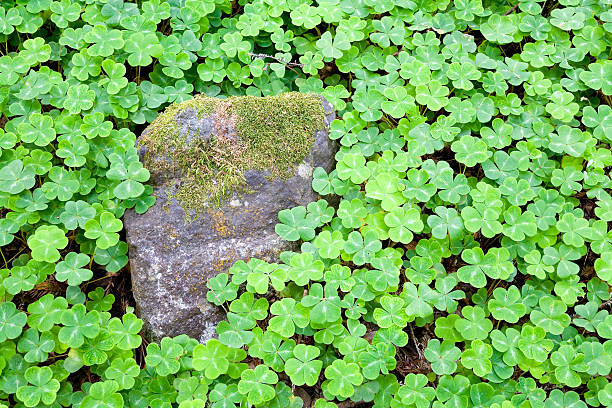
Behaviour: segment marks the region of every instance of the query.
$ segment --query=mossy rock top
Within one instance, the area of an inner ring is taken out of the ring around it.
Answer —
[[[243,96],[224,99],[199,95],[188,101],[170,106],[154,120],[141,136],[138,143],[145,164],[159,184],[161,176],[165,182],[181,179],[168,184],[167,198],[175,198],[186,214],[197,215],[202,208],[220,205],[236,193],[249,193],[249,188],[244,173],[253,170],[263,173],[268,180],[291,178],[295,174],[297,166],[308,156],[313,144],[316,132],[325,126],[325,112],[321,97],[315,94],[305,94],[293,92],[276,96],[262,97]]]

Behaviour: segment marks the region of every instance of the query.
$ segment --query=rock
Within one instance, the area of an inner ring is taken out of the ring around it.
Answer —
[[[283,241],[274,231],[278,211],[317,200],[317,195],[311,187],[313,169],[320,166],[329,172],[333,167],[336,146],[328,137],[328,128],[335,115],[330,104],[318,95],[290,93],[272,97],[236,97],[222,99],[199,96],[181,104],[169,106],[138,138],[139,156],[151,173],[151,183],[157,203],[142,216],[129,209],[123,218],[128,241],[133,292],[139,315],[144,320],[145,334],[153,340],[184,333],[203,341],[214,336],[216,324],[225,317],[223,311],[206,300],[206,280],[228,270],[235,261],[260,258],[270,262],[278,262],[280,252],[297,249],[293,243]]]

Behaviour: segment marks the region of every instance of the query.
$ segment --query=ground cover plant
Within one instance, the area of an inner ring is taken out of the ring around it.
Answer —
[[[0,322],[0,407],[301,407],[517,407],[574,408],[612,406],[612,321],[609,292],[612,281],[612,204],[610,179],[612,128],[612,13],[610,0],[318,0],[193,0],[125,2],[121,0],[0,0],[0,204],[1,285]],[[133,314],[126,288],[127,245],[123,241],[121,216],[128,207],[142,213],[155,202],[133,145],[137,133],[169,104],[189,99],[195,92],[210,95],[270,95],[293,90],[323,94],[342,116],[332,124],[330,136],[341,144],[334,172],[314,171],[313,185],[322,201],[279,212],[278,235],[301,244],[301,252],[283,254],[282,263],[242,262],[208,282],[208,299],[228,310],[228,320],[218,325],[219,338],[202,344],[183,335],[146,345],[138,334],[143,323]],[[324,200],[339,196],[337,211]]]

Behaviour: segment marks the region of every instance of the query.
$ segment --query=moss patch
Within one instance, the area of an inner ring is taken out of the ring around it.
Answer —
[[[222,99],[199,95],[188,101],[170,106],[151,124],[147,132],[139,139],[139,146],[145,146],[145,166],[155,172],[160,172],[169,176],[181,174],[181,183],[168,193],[169,198],[176,198],[188,217],[196,217],[206,211],[207,207],[220,205],[235,192],[242,193],[249,192],[243,173],[248,170],[268,171],[270,180],[279,178],[286,179],[294,175],[296,166],[307,157],[312,147],[316,131],[323,128],[325,115],[320,97],[314,94],[287,93],[263,98],[247,96]],[[177,121],[177,115],[188,109],[195,110],[198,119],[211,127],[211,135],[200,135],[198,130],[186,135]]]

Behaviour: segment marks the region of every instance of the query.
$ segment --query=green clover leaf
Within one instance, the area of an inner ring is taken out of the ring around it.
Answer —
[[[0,11],[0,32],[5,35],[11,34],[15,31],[15,27],[21,24],[23,20],[17,8],[10,8],[6,11],[3,7]]]
[[[68,243],[68,240],[64,232],[59,228],[53,225],[47,225],[37,228],[34,234],[30,235],[27,240],[27,244],[32,251],[32,255],[33,259],[43,262],[48,262],[52,263],[57,261],[61,257],[58,249],[62,249],[66,247]]]
[[[577,387],[583,382],[577,372],[583,372],[587,370],[587,366],[584,362],[584,354],[576,352],[572,346],[568,345],[562,345],[559,349],[551,354],[551,361],[555,367],[555,376],[558,381],[571,387]]]
[[[320,350],[316,347],[308,345],[298,344],[293,350],[294,357],[287,360],[285,364],[285,370],[291,379],[292,383],[299,386],[305,384],[312,387],[318,380],[321,369],[323,364],[321,360],[315,359],[320,355]]]
[[[492,322],[485,317],[485,313],[483,309],[479,307],[466,306],[462,308],[461,312],[464,318],[460,319],[455,322],[455,329],[467,340],[482,340],[486,339],[493,326]]]
[[[490,299],[488,303],[488,308],[495,319],[502,320],[512,323],[516,323],[522,316],[526,314],[527,310],[522,301],[521,295],[517,287],[513,285],[508,288],[508,290],[501,288],[496,288],[493,292],[493,298]]]
[[[434,209],[435,215],[430,215],[427,219],[427,223],[431,229],[433,236],[438,239],[443,239],[449,236],[451,238],[458,238],[462,233],[464,228],[462,220],[455,209],[439,206]]]
[[[65,298],[61,297],[56,298],[51,294],[46,294],[36,301],[28,305],[27,309],[29,314],[27,318],[28,325],[33,328],[36,328],[40,333],[50,331],[55,324],[59,323],[63,312],[67,307],[67,302]]]
[[[120,388],[121,389],[131,389],[135,383],[135,379],[140,373],[140,369],[133,358],[124,358],[118,357],[114,359],[105,371],[103,376],[107,379],[116,381]]]
[[[204,375],[209,379],[214,379],[227,372],[229,365],[229,361],[227,357],[229,354],[229,348],[215,339],[211,339],[204,345],[198,343],[193,350],[193,366],[195,370],[204,371]]]
[[[139,162],[131,162],[127,167],[121,162],[117,162],[110,167],[106,174],[109,179],[114,180],[120,180],[121,182],[114,188],[113,193],[118,199],[126,199],[139,197],[144,191],[145,187],[141,183],[145,182],[149,179],[150,175],[149,171]]]
[[[249,402],[254,405],[260,405],[273,399],[275,395],[274,389],[271,385],[278,383],[278,378],[277,374],[270,370],[266,365],[261,364],[252,369],[248,369],[242,372],[238,386],[238,391],[242,394],[247,396]]]
[[[461,355],[461,351],[452,342],[444,341],[442,343],[437,339],[433,339],[428,341],[426,349],[424,351],[424,355],[431,364],[432,370],[438,375],[453,374],[457,368],[456,360],[458,360]]]
[[[82,267],[90,263],[90,257],[81,253],[70,252],[65,256],[64,261],[60,262],[55,266],[56,277],[57,281],[66,282],[71,286],[78,286],[83,282],[89,280],[93,275],[92,271],[88,269],[82,268]]]
[[[360,371],[359,366],[355,363],[346,363],[344,360],[338,359],[333,361],[333,363],[325,368],[325,376],[329,381],[327,384],[327,391],[332,395],[347,398],[354,394],[354,387],[359,385],[363,382],[363,377]]]
[[[532,322],[549,333],[558,335],[562,333],[565,328],[570,324],[570,317],[564,312],[567,310],[567,306],[562,302],[550,296],[545,296],[539,299],[539,309],[533,310],[530,315],[530,318]]]
[[[426,387],[427,382],[427,377],[422,374],[409,373],[404,380],[404,384],[398,390],[397,395],[401,400],[401,404],[410,405],[420,408],[425,408],[429,406],[435,397],[435,390],[431,387]]]
[[[286,338],[292,337],[297,327],[302,328],[306,327],[310,320],[309,315],[309,310],[301,304],[290,298],[285,298],[273,303],[270,308],[270,314],[274,316],[269,320],[269,329],[277,333]]]
[[[45,146],[55,140],[56,134],[53,124],[53,120],[50,116],[37,113],[32,113],[29,117],[27,122],[20,123],[18,126],[18,130],[22,141],[26,143],[33,143],[37,146]]]
[[[50,367],[38,367],[34,366],[29,368],[25,371],[25,379],[28,384],[19,387],[16,394],[17,398],[23,402],[26,407],[35,407],[41,402],[46,405],[50,405],[56,400],[57,392],[60,388],[60,384],[58,380],[53,377],[53,372]]]
[[[35,172],[33,168],[29,166],[24,166],[23,162],[24,161],[17,159],[10,162],[6,165],[0,168],[0,191],[11,194],[18,194],[33,187],[35,183]]]
[[[393,241],[408,244],[413,240],[413,232],[420,233],[425,226],[421,220],[419,209],[413,208],[395,207],[391,212],[386,214],[384,218],[385,223],[389,228],[389,236]]]
[[[573,101],[574,97],[571,93],[560,90],[556,90],[551,96],[551,101],[546,106],[546,111],[550,113],[553,118],[566,122],[570,122],[578,111],[579,109],[579,105]]]
[[[58,339],[63,343],[73,347],[78,347],[82,346],[86,338],[90,339],[96,337],[100,330],[97,310],[87,313],[84,305],[80,304],[76,304],[71,308],[62,312],[60,320],[63,325],[58,334]]]
[[[320,50],[324,58],[329,59],[334,59],[341,58],[343,54],[343,51],[346,51],[350,49],[350,43],[345,32],[343,31],[337,31],[333,39],[330,32],[326,30],[320,38],[316,43],[316,47]]]
[[[82,399],[81,406],[84,408],[105,407],[114,408],[122,408],[125,403],[121,394],[117,392],[120,387],[116,381],[112,380],[106,380],[108,381],[103,381],[92,384],[86,396]]]
[[[106,25],[100,24],[96,24],[90,31],[85,34],[84,39],[86,42],[92,44],[87,50],[88,54],[93,57],[98,56],[107,57],[112,55],[114,51],[123,48],[125,43],[120,30],[112,29],[109,31]]]
[[[103,211],[97,218],[88,221],[84,223],[85,237],[96,240],[96,245],[101,249],[106,249],[115,245],[119,240],[119,235],[117,232],[123,228],[123,223],[111,213],[107,211]]]
[[[311,225],[310,219],[306,217],[306,209],[302,206],[298,206],[291,209],[287,209],[279,211],[278,218],[281,223],[275,225],[275,232],[284,239],[290,241],[296,241],[300,239],[308,241],[314,238],[315,234],[314,228]]]
[[[492,367],[491,358],[493,354],[493,350],[491,346],[485,343],[481,340],[474,340],[469,348],[465,349],[461,356],[461,362],[463,366],[474,371],[474,374],[483,377],[487,375],[491,371]]]
[[[93,107],[95,99],[95,92],[86,85],[82,84],[80,85],[74,85],[68,88],[67,96],[64,100],[63,107],[68,110],[72,114],[77,114],[83,111],[87,111]]]
[[[3,341],[17,338],[22,332],[22,330],[25,325],[27,318],[24,312],[17,311],[15,304],[11,302],[5,302],[0,305],[0,340]]]
[[[131,34],[126,38],[124,50],[128,53],[128,64],[132,66],[148,66],[153,62],[153,58],[158,58],[163,54],[164,48],[160,43],[155,33],[144,32],[136,32]]]
[[[456,154],[456,160],[464,164],[469,167],[474,167],[477,163],[481,163],[487,160],[492,154],[487,148],[487,144],[481,140],[479,140],[469,135],[464,135],[459,140],[455,141],[451,144],[451,148]]]
[[[39,335],[38,331],[34,328],[29,328],[20,339],[17,345],[17,350],[22,353],[25,353],[24,358],[26,362],[33,363],[41,363],[47,360],[49,354],[55,347],[54,337],[48,332],[43,333]]]
[[[180,368],[180,362],[178,361],[184,353],[183,347],[174,340],[168,337],[164,337],[161,341],[160,346],[156,343],[152,343],[147,346],[146,362],[148,366],[153,367],[158,374],[163,376],[176,373]]]
[[[378,238],[378,236],[375,231],[367,231],[364,236],[357,231],[352,231],[349,235],[344,247],[345,252],[352,255],[352,261],[357,265],[362,265],[373,260],[374,254],[382,248],[382,244]]]

